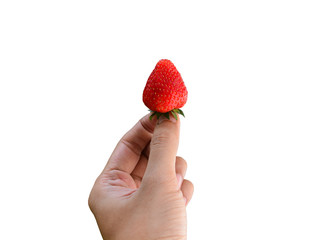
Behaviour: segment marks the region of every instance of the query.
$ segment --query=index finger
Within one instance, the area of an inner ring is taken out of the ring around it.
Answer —
[[[134,169],[141,156],[142,152],[150,141],[156,124],[156,119],[151,120],[149,119],[150,113],[138,121],[131,130],[128,131],[121,139],[118,143],[113,152],[104,169],[106,171],[114,169],[126,172],[131,173]]]

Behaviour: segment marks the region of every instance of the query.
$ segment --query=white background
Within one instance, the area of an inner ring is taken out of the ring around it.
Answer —
[[[236,240],[290,239],[321,240],[321,14],[320,1],[271,0],[265,1],[85,1],[78,0],[28,1],[2,0],[0,4],[0,219],[0,239],[101,239],[94,219],[87,205],[87,198],[95,179],[102,169],[119,138],[148,112],[141,99],[147,78],[159,59],[166,58],[172,60],[182,75],[189,92],[189,98],[184,110],[186,117],[182,122],[179,154],[188,161],[187,178],[193,181],[195,188],[194,196],[188,208],[188,223],[189,239]]]

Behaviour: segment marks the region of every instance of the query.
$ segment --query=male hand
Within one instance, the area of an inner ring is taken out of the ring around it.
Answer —
[[[149,120],[149,116],[145,116],[128,132],[121,138],[102,173],[98,177],[89,196],[89,206],[95,217],[102,235],[104,239],[113,240],[155,240],[160,239],[177,240],[186,239],[187,230],[186,223],[186,206],[193,194],[193,184],[184,178],[187,166],[184,159],[176,156],[179,142],[180,121],[173,118],[169,120],[163,117],[158,120]]]

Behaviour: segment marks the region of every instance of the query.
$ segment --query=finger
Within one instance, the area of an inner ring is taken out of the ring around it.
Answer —
[[[136,176],[140,178],[142,178],[145,172],[147,165],[149,155],[150,143],[148,143],[144,150],[143,150],[140,158],[137,164],[131,174]]]
[[[176,157],[176,161],[175,165],[176,173],[178,184],[178,189],[180,189],[185,175],[186,174],[187,164],[185,160],[181,157]]]
[[[188,204],[192,197],[194,191],[194,187],[192,183],[188,180],[184,179],[183,184],[182,182],[181,190],[185,199],[186,199],[186,205]]]
[[[145,148],[142,153],[147,159],[149,158],[150,150],[150,141]]]
[[[156,120],[149,120],[149,114],[144,117],[138,121],[136,125],[124,135],[117,145],[110,158],[104,170],[105,171],[112,169],[115,169],[131,173],[134,169],[137,163],[140,158],[142,152],[150,141],[156,124]]]
[[[135,168],[132,172],[131,175],[133,179],[134,179],[137,186],[138,187],[139,187],[145,172],[147,165],[148,160],[145,155],[142,155]]]
[[[170,120],[162,116],[157,123],[154,130],[150,145],[150,151],[148,163],[146,171],[146,176],[155,178],[170,177],[175,177],[175,162],[179,141],[179,136],[180,124],[179,117],[177,121],[173,116],[170,116]]]

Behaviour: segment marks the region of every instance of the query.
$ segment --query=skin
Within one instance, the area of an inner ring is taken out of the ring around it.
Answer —
[[[140,120],[133,128],[124,135],[117,145],[101,174],[97,178],[89,197],[89,206],[95,217],[103,239],[114,240],[166,240],[187,239],[186,214],[186,206],[193,194],[193,184],[184,178],[187,166],[186,161],[182,158],[176,156],[179,142],[180,119],[176,120],[171,116],[170,120],[164,118],[149,120],[147,115]]]

